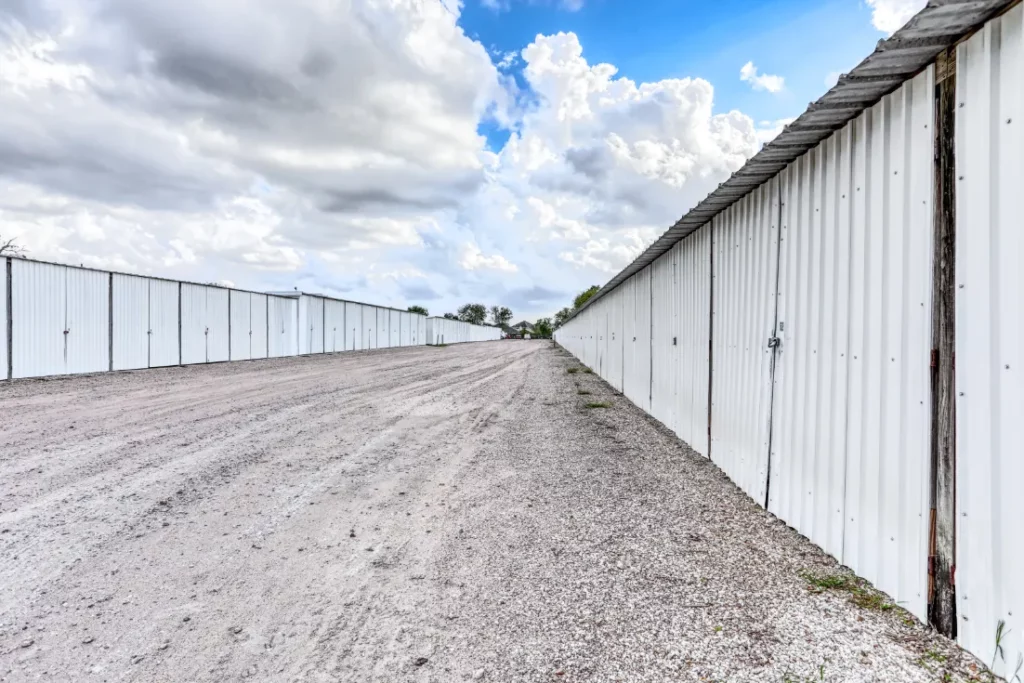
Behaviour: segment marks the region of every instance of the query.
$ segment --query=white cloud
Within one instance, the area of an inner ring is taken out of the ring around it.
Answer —
[[[779,119],[774,121],[764,121],[760,122],[757,132],[757,138],[762,144],[766,144],[776,137],[791,123],[795,120],[795,117]]]
[[[757,68],[752,61],[748,61],[740,70],[740,80],[749,83],[754,90],[763,90],[773,93],[777,93],[783,90],[784,86],[784,78],[777,75],[759,74]]]
[[[506,70],[510,68],[518,61],[519,55],[518,51],[510,51],[501,55],[501,59],[497,62],[497,67],[501,70]]]
[[[426,301],[439,314],[469,300],[505,304],[527,317],[551,313],[588,285],[606,280],[750,157],[780,122],[759,126],[741,112],[713,112],[714,87],[705,80],[685,78],[639,83],[617,76],[614,65],[588,63],[574,33],[539,36],[516,56],[532,98],[528,107],[496,63],[511,64],[509,54],[492,56],[458,27],[459,3],[434,0],[351,0],[338,6],[318,0],[220,0],[41,0],[0,10],[0,231],[23,242],[37,258],[204,281],[230,280],[245,288],[282,290],[298,287],[396,306]],[[501,150],[489,151],[477,127],[487,120],[511,127],[510,138]]]
[[[902,27],[915,14],[925,7],[927,0],[866,0],[868,5],[872,10],[872,25],[880,31],[890,35]]]
[[[513,273],[518,271],[518,267],[511,263],[500,254],[485,256],[476,244],[466,244],[463,249],[460,264],[465,270],[477,270],[481,269],[494,270]]]

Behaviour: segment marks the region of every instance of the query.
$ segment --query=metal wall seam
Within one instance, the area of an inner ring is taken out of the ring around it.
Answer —
[[[65,348],[66,300],[66,267],[62,266],[12,259],[11,301],[12,331],[12,373],[14,378],[33,377],[66,374]]]
[[[232,290],[229,292],[230,304],[230,360],[249,360],[252,356],[251,346],[252,328],[252,301],[248,292]]]
[[[385,309],[376,308],[376,328],[374,348],[389,348],[389,329],[387,320],[389,312]]]
[[[266,294],[249,293],[250,301],[249,307],[250,317],[250,359],[268,358],[268,298]]]
[[[112,278],[112,329],[111,342],[113,346],[113,371],[149,368],[150,335],[149,330],[149,278],[115,273]]]
[[[8,283],[11,273],[12,261],[7,258],[0,258],[0,324],[2,328],[0,332],[0,380],[5,380],[10,378],[9,353],[10,348],[9,343],[11,331],[9,327],[9,304],[8,299],[10,292],[8,288]]]
[[[992,658],[997,629],[1003,622],[1002,656],[995,657],[995,673],[1010,678],[1024,652],[1024,549],[1020,531],[1024,522],[1024,499],[1019,490],[1024,478],[1024,418],[1024,306],[1020,303],[1024,285],[1024,234],[1021,227],[1020,194],[1024,181],[1024,9],[1020,4],[993,21],[957,48],[956,164],[959,181],[956,190],[956,463],[956,587],[958,639],[963,646],[986,661]]]
[[[737,485],[763,506],[766,499],[771,381],[771,351],[767,345],[774,328],[774,309],[778,227],[778,176],[717,216],[713,224],[715,249],[713,369],[712,390],[712,450],[714,460]]]

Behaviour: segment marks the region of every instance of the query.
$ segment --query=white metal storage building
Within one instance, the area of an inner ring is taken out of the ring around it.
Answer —
[[[496,327],[476,325],[466,322],[439,317],[431,317],[426,319],[425,336],[427,345],[435,345],[500,340],[502,336],[501,328]]]
[[[558,342],[726,472],[747,494],[913,612],[989,662],[999,623],[1003,622],[1005,658],[996,658],[996,672],[1011,675],[1024,648],[1024,498],[1016,490],[1024,479],[1024,268],[1024,235],[1018,206],[1024,174],[1024,7],[1014,2],[953,0],[926,7],[626,268],[555,333]]]
[[[115,273],[13,257],[1,257],[0,266],[0,379],[22,378],[244,360],[419,345],[426,344],[426,316],[303,292],[263,293],[121,273]]]

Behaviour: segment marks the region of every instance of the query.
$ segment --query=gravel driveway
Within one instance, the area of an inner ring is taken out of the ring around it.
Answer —
[[[508,341],[154,370],[45,381],[0,382],[0,680],[7,681],[891,681],[987,680],[980,664],[868,589],[858,587],[831,560],[736,489],[723,474],[598,379],[548,342]]]

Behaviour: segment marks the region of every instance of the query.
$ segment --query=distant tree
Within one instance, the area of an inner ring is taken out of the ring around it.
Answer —
[[[502,326],[507,325],[512,318],[513,314],[510,308],[495,306],[491,306],[490,313],[492,321],[496,326]]]
[[[466,303],[458,309],[458,319],[465,322],[477,325],[481,325],[485,323],[487,315],[487,309],[483,304],[473,303]]]
[[[554,317],[554,327],[555,329],[559,328],[566,323],[573,313],[573,309],[566,307],[556,313]]]
[[[425,307],[417,305],[413,305],[408,307],[408,312],[420,314],[425,316],[429,315],[428,311]]]
[[[550,338],[553,332],[552,323],[551,318],[539,318],[534,325],[534,336],[538,338]]]
[[[23,256],[28,250],[16,243],[16,238],[12,238],[5,240],[0,235],[0,256]]]
[[[581,308],[588,301],[599,291],[600,287],[595,285],[577,295],[574,301],[574,308],[577,309]]]
[[[460,319],[458,315],[451,313],[444,313],[443,318],[451,320],[458,320]]]

